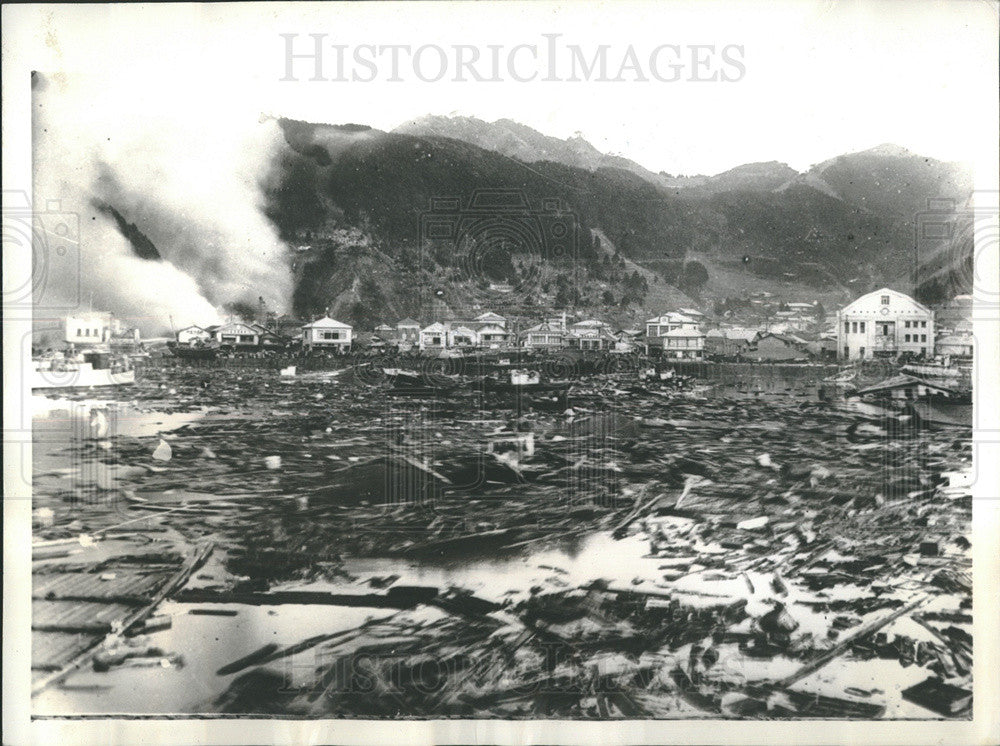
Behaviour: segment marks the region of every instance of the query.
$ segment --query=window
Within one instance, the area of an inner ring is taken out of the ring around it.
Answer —
[[[851,355],[851,349],[848,345],[844,345],[844,357],[850,357]]]
[[[910,334],[906,334],[904,338],[904,341],[908,343],[909,342],[911,341],[910,337],[912,336]]]
[[[921,349],[921,355],[925,355],[926,353],[926,349],[927,348],[923,347]]]
[[[77,331],[77,336],[83,336],[82,334],[82,330],[78,328]]]
[[[857,334],[858,330],[858,322],[852,322],[852,332]]]
[[[921,337],[921,342],[926,342],[927,340],[926,334],[922,334]]]
[[[844,332],[849,334],[850,330],[850,322],[845,321],[844,326]]]
[[[910,321],[905,321],[904,324],[905,328],[910,328]]]
[[[333,341],[340,340],[340,332],[336,331],[323,331],[322,334],[322,340]]]
[[[860,322],[860,332],[864,334],[866,330],[866,326],[864,321]]]
[[[920,324],[921,328],[926,328],[927,324],[927,322],[925,321],[921,321]]]
[[[859,350],[859,357],[864,358],[865,354],[865,347],[860,347]]]
[[[889,297],[888,295],[884,295],[882,296],[881,297],[881,305],[885,306],[889,305]]]

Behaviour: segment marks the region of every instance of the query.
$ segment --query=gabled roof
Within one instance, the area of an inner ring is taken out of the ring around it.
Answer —
[[[697,320],[676,311],[671,311],[660,316],[649,319],[644,323],[649,324],[678,324],[682,323],[693,324],[697,323]]]
[[[476,321],[506,321],[507,319],[500,315],[493,312],[486,312],[476,317]]]
[[[442,333],[447,330],[444,324],[440,322],[435,322],[420,330],[422,334],[423,333]]]
[[[303,325],[303,328],[327,328],[352,329],[351,326],[325,316],[322,318]]]
[[[846,312],[854,306],[876,296],[889,295],[897,299],[908,302],[918,309],[926,313],[931,313],[930,309],[917,301],[910,296],[904,293],[885,287],[860,296],[839,310],[841,313]]]
[[[562,334],[566,332],[560,325],[552,324],[548,322],[544,322],[524,330],[524,334],[536,332],[541,333],[555,333]]]
[[[403,326],[413,326],[420,327],[420,322],[414,319],[408,317],[396,323],[397,328]]]
[[[235,329],[244,329],[256,334],[260,334],[260,330],[249,324],[242,322],[229,322],[218,326],[215,330],[220,331]]]
[[[203,331],[209,331],[209,328],[199,326],[198,325],[193,324],[182,328],[178,330],[178,333],[189,330],[196,329]]]
[[[857,394],[864,394],[910,387],[920,385],[935,390],[944,392],[955,393],[953,389],[933,383],[927,381],[907,374],[898,374],[873,385],[858,390]]]

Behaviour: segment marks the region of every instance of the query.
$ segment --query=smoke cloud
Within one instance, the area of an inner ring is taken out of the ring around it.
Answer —
[[[140,91],[108,81],[60,75],[33,77],[34,187],[35,211],[57,199],[61,212],[74,214],[79,224],[79,261],[48,261],[43,295],[36,294],[36,315],[76,305],[111,312],[137,326],[147,335],[194,323],[219,323],[229,303],[256,303],[261,296],[270,310],[284,313],[293,289],[286,248],[263,213],[260,183],[284,140],[275,121],[224,107],[206,110],[200,101],[161,101],[153,90]]]

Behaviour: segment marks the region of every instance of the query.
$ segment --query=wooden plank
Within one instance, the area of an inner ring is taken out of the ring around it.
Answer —
[[[195,570],[205,562],[214,548],[214,543],[208,542],[196,550],[192,557],[187,560],[174,576],[167,581],[145,607],[140,608],[123,618],[119,626],[122,633],[149,616],[162,601],[188,580]],[[91,660],[108,636],[97,637],[91,646],[83,650],[72,660],[57,671],[33,680],[30,696],[34,696],[62,680],[73,671]]]
[[[845,638],[836,646],[822,655],[808,662],[793,674],[777,682],[777,686],[784,688],[788,687],[818,670],[847,650],[857,640],[873,633],[904,615],[914,610],[927,601],[931,596],[925,595],[898,609],[885,617],[863,626],[853,634]]]

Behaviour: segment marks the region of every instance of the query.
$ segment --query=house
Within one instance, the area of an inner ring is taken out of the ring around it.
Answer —
[[[873,385],[858,390],[857,395],[863,398],[888,398],[898,400],[910,400],[933,396],[957,399],[961,396],[960,392],[947,386],[934,383],[906,374],[899,374]]]
[[[279,334],[260,324],[253,323],[248,324],[259,332],[259,346],[266,349],[282,349],[288,346],[291,341],[289,338]]]
[[[741,328],[727,328],[725,329],[714,329],[706,333],[705,346],[706,353],[732,357],[744,354],[751,348],[760,333],[756,330]]]
[[[402,345],[413,345],[418,343],[420,335],[421,327],[420,322],[408,317],[396,323],[396,329],[398,342]]]
[[[510,337],[504,326],[497,324],[491,324],[487,323],[479,327],[477,331],[479,346],[492,349],[497,349],[508,344]]]
[[[696,318],[677,312],[669,312],[666,314],[646,320],[646,337],[659,337],[671,331],[682,328],[697,329],[699,322]]]
[[[460,325],[453,328],[446,328],[446,347],[453,348],[469,348],[476,347],[480,341],[477,332],[469,327],[464,325]]]
[[[705,320],[705,314],[695,309],[686,308],[678,309],[678,313],[694,320],[699,323]]]
[[[196,325],[192,325],[176,331],[176,340],[179,345],[194,346],[199,346],[208,343],[212,338],[211,332],[206,329]]]
[[[704,355],[706,334],[696,328],[678,328],[654,338],[662,344],[663,356],[674,359],[702,359]]]
[[[226,323],[208,328],[211,332],[213,341],[223,346],[246,349],[259,347],[261,332],[257,326],[242,322],[231,321]]]
[[[388,324],[379,324],[374,329],[370,336],[369,344],[366,346],[377,349],[385,349],[391,347],[397,347],[399,343],[399,336],[396,327]],[[357,332],[355,335],[355,343],[357,340]]]
[[[934,356],[934,311],[905,294],[885,287],[860,297],[837,312],[838,358],[846,360],[852,360],[879,357],[895,357],[903,353],[925,356]]]
[[[837,343],[836,334],[830,333],[820,334],[817,340],[808,341],[805,345],[806,350],[815,358],[823,360],[835,360],[837,355]]]
[[[628,353],[634,352],[639,348],[643,334],[641,330],[629,329],[627,330],[620,330],[612,334],[615,340],[612,349],[615,352]]]
[[[523,334],[523,347],[527,349],[550,350],[563,348],[565,342],[566,330],[558,323],[544,322],[526,330]]]
[[[606,323],[595,319],[591,319],[575,323],[571,325],[565,337],[566,345],[571,348],[583,350],[603,350],[610,349],[616,341]]]
[[[768,332],[760,335],[756,340],[754,347],[749,350],[745,356],[752,360],[763,361],[801,360],[810,358],[810,353],[805,349],[804,344],[786,336]]]
[[[326,316],[302,326],[302,341],[303,347],[310,350],[315,348],[330,349],[341,352],[348,351],[352,344],[353,328],[349,325]]]
[[[447,329],[443,323],[435,322],[418,331],[418,344],[420,350],[443,350],[448,346]]]
[[[88,345],[107,343],[111,336],[112,319],[110,313],[96,312],[92,312],[64,317],[64,339],[66,343],[77,345],[81,344]]]
[[[970,334],[950,334],[938,338],[935,345],[936,354],[941,355],[946,355],[954,357],[972,358],[974,350],[974,337]]]
[[[301,336],[301,328],[305,322],[298,318],[287,314],[275,318],[272,330],[279,335],[287,339],[292,340]]]
[[[507,319],[501,315],[491,312],[486,312],[475,318],[475,323],[481,325],[495,325],[500,327],[505,330],[507,326]]]

